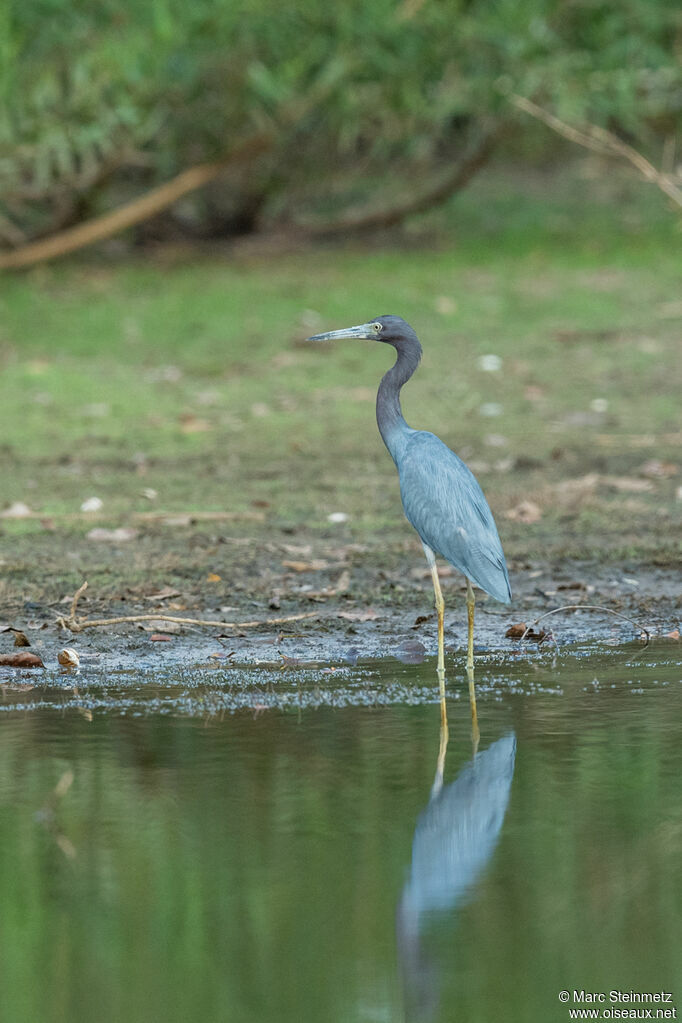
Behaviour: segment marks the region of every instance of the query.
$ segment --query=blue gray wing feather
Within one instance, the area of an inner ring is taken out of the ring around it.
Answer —
[[[415,431],[409,438],[402,451],[398,462],[401,496],[406,516],[421,538],[432,550],[447,560],[474,583],[499,601],[510,602],[511,591],[506,563],[494,519],[480,486],[467,465],[435,435],[424,431]]]

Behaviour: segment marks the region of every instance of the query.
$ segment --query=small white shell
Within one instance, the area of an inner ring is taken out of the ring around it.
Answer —
[[[502,367],[502,360],[497,354],[487,354],[479,357],[477,361],[478,368],[486,372],[498,372]]]
[[[72,648],[64,648],[58,652],[58,663],[64,667],[71,668],[76,668],[80,666],[80,659],[76,650]]]
[[[89,498],[82,503],[80,507],[81,512],[87,513],[98,512],[103,508],[103,501],[98,497],[94,496]]]

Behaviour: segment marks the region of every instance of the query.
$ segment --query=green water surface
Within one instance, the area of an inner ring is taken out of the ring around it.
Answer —
[[[0,717],[0,1019],[5,1023],[166,1023],[448,1020],[549,1022],[570,1018],[560,990],[670,992],[682,1009],[682,669],[668,646],[635,655],[622,650],[478,668],[481,741],[474,763],[466,692],[460,679],[448,680],[450,734],[441,786],[437,773],[440,715],[437,702],[331,706],[318,691],[316,704],[279,708],[262,699],[236,712],[193,713],[145,705],[143,686],[124,704],[117,704],[111,678],[95,711],[64,701],[37,682],[34,692],[3,688]],[[395,665],[356,667],[353,684],[361,688],[363,673],[423,690],[435,685],[432,665]]]

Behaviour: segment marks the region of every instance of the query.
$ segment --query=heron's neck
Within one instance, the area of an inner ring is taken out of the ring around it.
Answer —
[[[398,357],[393,367],[383,376],[377,393],[376,410],[377,423],[384,443],[396,463],[402,447],[411,431],[403,416],[400,403],[400,389],[410,378],[418,367],[422,352],[420,344],[416,340],[414,345],[398,349]]]

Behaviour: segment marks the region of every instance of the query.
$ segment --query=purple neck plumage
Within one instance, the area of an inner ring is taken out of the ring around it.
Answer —
[[[402,414],[400,402],[400,389],[410,378],[418,367],[422,353],[421,345],[415,335],[414,339],[404,340],[394,346],[397,352],[397,359],[393,367],[383,376],[378,390],[376,404],[376,415],[378,427],[385,444],[396,464],[404,442],[411,431]]]

